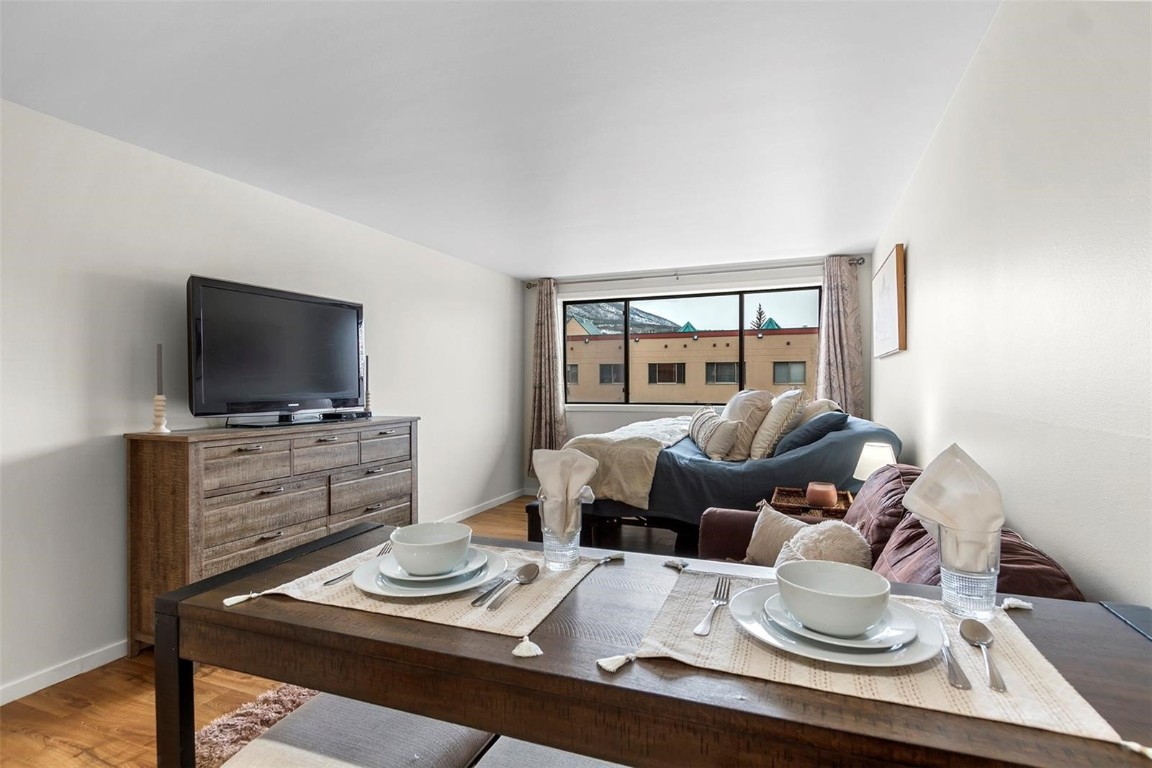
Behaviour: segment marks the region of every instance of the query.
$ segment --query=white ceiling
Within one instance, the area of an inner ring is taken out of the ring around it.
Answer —
[[[2,96],[8,100],[516,277],[574,276],[754,263],[872,250],[995,12],[997,2],[421,2],[11,2],[2,2]]]

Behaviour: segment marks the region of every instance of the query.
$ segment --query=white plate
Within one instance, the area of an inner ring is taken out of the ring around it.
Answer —
[[[858,650],[836,648],[812,642],[777,627],[764,613],[763,607],[768,598],[779,592],[775,583],[751,587],[735,595],[729,604],[729,612],[743,630],[758,640],[778,649],[804,657],[836,664],[865,667],[899,667],[923,662],[938,654],[942,646],[942,637],[939,627],[928,617],[913,609],[918,638],[894,651],[863,652]]]
[[[484,566],[472,573],[431,583],[419,583],[408,585],[387,579],[380,574],[379,569],[382,558],[372,558],[355,569],[352,578],[355,586],[366,593],[382,596],[407,598],[445,595],[465,591],[481,584],[486,580],[504,572],[507,567],[507,559],[498,553],[489,553],[487,562]]]
[[[779,594],[775,594],[764,603],[764,610],[770,620],[780,627],[792,633],[817,642],[841,647],[873,651],[883,650],[898,644],[906,643],[916,637],[915,611],[894,602],[890,602],[880,620],[860,635],[846,638],[828,635],[809,629],[787,611]]]
[[[449,572],[435,575],[421,576],[410,574],[398,564],[392,552],[382,556],[378,571],[387,578],[402,582],[421,582],[438,581],[450,578],[454,578],[470,574],[482,567],[487,562],[487,554],[483,551],[470,546],[467,551],[465,560],[458,565]]]

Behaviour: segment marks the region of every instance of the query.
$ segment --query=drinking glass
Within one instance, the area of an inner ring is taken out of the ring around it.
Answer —
[[[938,544],[940,555],[940,579],[942,590],[942,602],[946,609],[958,616],[987,620],[992,617],[996,593],[1000,554],[1000,529],[990,532],[962,530],[939,525]]]

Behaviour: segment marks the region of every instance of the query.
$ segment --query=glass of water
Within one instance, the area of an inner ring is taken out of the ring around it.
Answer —
[[[1000,555],[1000,529],[989,532],[961,530],[940,525],[937,541],[940,553],[940,579],[942,590],[942,602],[946,609],[958,616],[987,620],[992,617],[996,594]]]

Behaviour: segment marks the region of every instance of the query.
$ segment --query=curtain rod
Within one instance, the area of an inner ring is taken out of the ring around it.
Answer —
[[[667,278],[671,277],[677,280],[682,276],[689,277],[703,277],[751,272],[759,272],[776,268],[799,267],[820,265],[824,264],[824,259],[792,261],[769,265],[761,265],[753,267],[736,267],[729,269],[675,271],[669,274],[658,274],[654,273],[580,278],[559,278],[555,280],[556,285],[586,284]],[[856,266],[863,264],[866,259],[862,256],[849,257],[849,263]],[[537,287],[539,281],[525,281],[524,286],[529,290]]]

